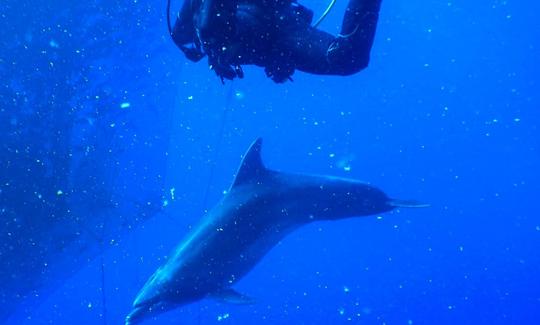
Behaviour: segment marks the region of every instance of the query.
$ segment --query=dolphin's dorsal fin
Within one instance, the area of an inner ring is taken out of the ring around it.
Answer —
[[[257,138],[251,145],[248,150],[244,156],[232,185],[231,188],[249,182],[262,176],[266,170],[261,157],[262,138]]]

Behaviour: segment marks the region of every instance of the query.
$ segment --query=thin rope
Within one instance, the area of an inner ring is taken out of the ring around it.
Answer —
[[[220,122],[220,126],[219,131],[217,135],[216,144],[208,178],[202,202],[202,207],[206,214],[207,211],[206,207],[207,205],[208,197],[211,185],[213,182],[216,162],[219,157],[220,151],[221,146],[223,142],[225,128],[226,126],[227,116],[230,109],[233,91],[233,82],[231,82],[228,90],[225,104],[221,113]],[[200,325],[202,324],[202,320],[201,313],[202,313],[200,303],[197,312],[197,324]]]
[[[210,189],[214,177],[216,162],[219,157],[221,146],[223,142],[224,134],[228,112],[229,112],[233,93],[233,82],[231,82],[227,93],[226,102],[223,108],[220,119],[220,127],[217,136],[214,154],[212,158],[212,163],[210,169],[208,180],[204,193],[202,204],[203,209],[206,211],[207,202]]]
[[[99,245],[100,255],[100,264],[101,262],[100,271],[101,293],[102,319],[102,324],[107,325],[107,305],[105,279],[106,279],[105,268],[105,261],[104,257],[105,251],[105,231],[107,227],[107,219],[105,216],[101,229],[101,235],[97,236]]]
[[[102,315],[103,325],[107,325],[107,305],[105,287],[105,264],[103,254],[104,253],[102,250],[101,261],[101,289],[102,309]]]

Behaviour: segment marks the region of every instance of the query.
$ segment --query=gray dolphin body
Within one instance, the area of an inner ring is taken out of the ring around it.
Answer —
[[[416,202],[392,200],[380,190],[367,184],[354,180],[332,177],[285,173],[270,170],[264,167],[260,154],[262,141],[258,138],[251,146],[245,156],[229,191],[217,205],[207,214],[198,227],[182,241],[166,264],[159,268],[146,283],[135,299],[132,312],[126,317],[126,324],[135,324],[148,317],[182,305],[190,303],[206,297],[212,297],[235,303],[250,303],[249,298],[233,290],[231,286],[250,271],[264,256],[267,252],[289,233],[301,226],[317,220],[334,220],[357,216],[365,216],[386,212],[398,207],[420,207],[425,206]]]

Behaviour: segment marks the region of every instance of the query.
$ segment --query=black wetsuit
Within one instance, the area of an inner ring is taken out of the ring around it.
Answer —
[[[340,33],[337,37],[311,26],[313,12],[291,0],[185,0],[173,30],[173,39],[191,61],[197,61],[208,55],[210,65],[222,79],[230,79],[243,76],[241,65],[254,64],[265,68],[266,74],[278,83],[290,79],[295,69],[313,74],[342,75],[354,74],[367,66],[377,24],[381,0],[350,0],[344,16]]]

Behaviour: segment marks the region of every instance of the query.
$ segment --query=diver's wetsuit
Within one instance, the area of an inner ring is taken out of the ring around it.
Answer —
[[[311,26],[313,12],[291,0],[185,0],[173,30],[173,39],[191,61],[197,61],[208,54],[210,65],[221,78],[230,79],[244,76],[240,66],[244,64],[254,64],[264,67],[267,75],[277,82],[282,82],[290,78],[295,69],[314,74],[339,75],[348,75],[356,73],[367,66],[376,28],[381,0],[350,0],[344,16],[340,33],[337,37]]]

